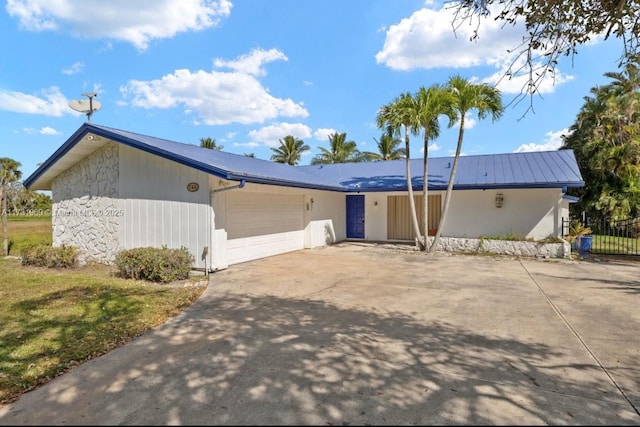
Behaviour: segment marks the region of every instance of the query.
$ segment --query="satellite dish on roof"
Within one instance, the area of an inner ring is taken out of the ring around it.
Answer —
[[[94,112],[99,110],[101,107],[101,103],[93,98],[97,96],[98,93],[92,92],[90,93],[86,93],[80,94],[89,98],[87,99],[73,100],[68,103],[69,107],[76,111],[80,112],[87,115],[87,120],[90,121],[91,116]]]

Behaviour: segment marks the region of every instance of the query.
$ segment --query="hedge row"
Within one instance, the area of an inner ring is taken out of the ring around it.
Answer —
[[[124,250],[117,253],[115,259],[115,264],[117,268],[117,273],[120,277],[145,280],[156,282],[165,283],[188,278],[194,262],[194,258],[184,246],[178,249],[143,247]],[[42,244],[28,246],[21,251],[22,265],[56,268],[72,268],[78,265],[77,255],[78,251],[76,247],[64,245],[54,247],[50,245]]]

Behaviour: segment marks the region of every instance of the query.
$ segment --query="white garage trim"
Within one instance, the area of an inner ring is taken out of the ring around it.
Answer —
[[[227,235],[227,260],[229,265],[298,250],[304,249],[304,199],[302,195],[290,195],[244,191],[228,192],[226,201]]]

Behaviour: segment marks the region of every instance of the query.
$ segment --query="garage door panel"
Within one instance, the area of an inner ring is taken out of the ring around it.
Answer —
[[[304,248],[304,227],[303,196],[284,195],[244,192],[238,192],[230,195],[227,199],[227,258],[230,264],[238,263],[302,249]]]
[[[252,193],[243,195],[238,194],[228,200],[227,217],[229,218],[227,231],[230,239],[302,230],[303,226],[302,196],[275,195]]]
[[[253,260],[302,249],[304,247],[299,244],[304,238],[304,234],[301,230],[296,232],[279,233],[270,235],[244,238],[230,240],[227,245],[228,256],[231,264]]]

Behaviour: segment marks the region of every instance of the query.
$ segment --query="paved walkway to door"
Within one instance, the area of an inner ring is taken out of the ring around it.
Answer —
[[[0,425],[121,424],[172,425],[424,425],[428,424],[507,425],[639,425],[640,400],[640,264],[437,254],[425,255],[406,248],[347,243],[326,248],[301,251],[237,265],[211,275],[210,285],[202,297],[178,317],[133,342],[85,364],[0,409]]]

